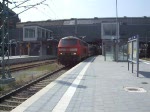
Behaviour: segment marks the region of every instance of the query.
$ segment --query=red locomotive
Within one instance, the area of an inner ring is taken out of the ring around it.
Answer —
[[[88,44],[80,39],[76,37],[70,36],[66,37],[65,37],[61,39],[60,40],[58,46],[58,62],[64,65],[68,65],[77,63],[78,62],[87,57],[88,57]]]

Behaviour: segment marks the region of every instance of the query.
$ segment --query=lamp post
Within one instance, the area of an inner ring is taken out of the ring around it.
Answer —
[[[117,21],[118,18],[118,8],[117,4],[118,4],[117,0],[116,1],[116,23],[118,20]]]

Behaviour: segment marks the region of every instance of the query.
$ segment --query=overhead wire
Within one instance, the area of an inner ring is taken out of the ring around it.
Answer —
[[[34,8],[36,9],[42,13],[44,15],[50,18],[51,18],[48,14],[36,7]]]
[[[32,1],[30,0],[26,0],[21,3],[17,5],[14,5],[16,6],[11,9],[13,9],[22,7],[26,8],[26,9],[22,11],[15,15],[18,15],[30,9],[35,7],[35,8],[43,14],[46,15],[46,16],[51,18],[49,15],[38,8],[35,6],[42,5],[40,4],[46,5],[51,11],[55,16],[55,19],[60,17],[58,17],[58,16],[52,8],[51,8],[49,4],[43,4],[46,0],[44,0],[38,3],[32,5],[27,1]],[[57,24],[57,28],[56,29],[60,31],[60,33],[62,33],[62,24],[58,25],[60,24]],[[22,5],[27,2],[28,2],[28,5],[24,6],[20,6]],[[55,5],[53,1],[51,2],[54,4],[53,7]],[[59,26],[60,28],[58,28]],[[63,34],[59,34],[61,35]],[[45,10],[45,9],[44,8],[44,10]],[[49,11],[49,10],[48,9],[48,11]],[[60,30],[61,28],[61,31]]]
[[[50,0],[50,1],[57,10],[57,7],[53,1],[54,0]],[[60,19],[63,18],[64,18],[62,14],[61,17],[60,16],[61,15],[57,16],[58,15],[53,11],[56,15],[58,18],[59,16]],[[49,8],[51,9],[50,5]]]
[[[61,21],[64,21],[62,20],[58,20],[55,26],[56,26],[57,32],[59,35],[57,35],[57,38],[61,38],[63,35],[63,29],[62,25],[63,25]],[[60,15],[58,16],[55,12],[55,10],[54,12],[50,5],[48,5],[48,8],[55,14],[56,18],[60,19]],[[50,1],[57,10],[56,4],[55,6],[54,2],[51,0]],[[61,23],[58,23],[59,22]]]
[[[47,0],[44,0],[40,2],[33,5],[30,5],[32,6],[22,11],[17,14],[18,15],[34,7],[38,5],[40,5],[46,1]]]
[[[44,12],[48,12],[45,14],[48,15],[46,14],[50,15],[48,14],[53,15],[55,16],[55,21],[56,19],[56,15],[57,17],[58,19],[58,17],[51,7],[50,6],[50,5],[46,3],[47,4],[42,4],[46,6],[47,6],[45,10],[44,6],[43,8],[40,8],[44,10]],[[57,31],[61,29],[57,27],[61,26],[58,24],[58,22],[53,21],[53,25],[57,26],[54,28],[56,28],[55,33],[56,34],[59,34],[56,32],[59,32]],[[49,17],[52,18],[52,17],[53,16]],[[47,10],[47,8],[48,8],[48,9]],[[49,9],[50,9],[50,10],[49,11]],[[40,9],[40,11],[41,11],[41,10]],[[55,36],[56,36],[57,35],[55,35]]]
[[[14,3],[16,7],[16,3],[17,2],[15,2],[12,0],[12,3]]]
[[[47,7],[52,11],[55,16],[55,20],[57,17],[59,20],[59,17],[57,15],[49,5],[47,3]]]
[[[26,0],[21,3],[17,5],[10,10],[12,10],[19,7],[21,5],[31,0]]]

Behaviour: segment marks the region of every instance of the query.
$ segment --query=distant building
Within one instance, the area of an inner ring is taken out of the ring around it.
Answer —
[[[7,8],[6,10],[8,10],[9,20],[9,28],[11,29],[15,29],[16,27],[16,23],[21,21],[19,20],[21,19],[19,19],[17,14],[13,11],[11,9]],[[0,13],[2,10],[2,6],[3,8],[1,1],[0,3]],[[0,16],[0,27],[2,24],[2,18],[1,17],[3,16]]]
[[[70,19],[56,20],[38,21],[34,22],[29,21],[27,22],[21,22],[17,23],[16,28],[14,31],[15,33],[12,35],[11,35],[13,39],[15,37],[17,41],[23,42],[23,28],[27,26],[39,26],[46,29],[51,30],[53,33],[53,38],[57,40],[58,40],[63,37],[72,35],[73,36],[77,36],[87,42],[90,43],[101,45],[102,43],[102,39],[108,39],[108,38],[103,37],[103,33],[104,34],[108,35],[109,39],[112,39],[112,40],[117,38],[115,37],[117,33],[115,23],[116,25],[116,18],[100,18],[94,17],[96,18],[84,18],[78,19],[74,18]],[[141,42],[150,41],[150,17],[143,16],[145,17],[122,17],[118,18],[117,22],[118,24],[118,31],[119,29],[118,36],[119,40],[127,41],[129,37],[136,36],[134,35],[139,35],[140,39]],[[104,26],[103,28],[103,24],[107,24]],[[113,24],[111,25],[106,25],[108,24]]]
[[[102,23],[114,23],[116,22],[116,18],[92,18],[80,19],[76,19],[72,18],[74,19],[55,20],[40,21],[32,22],[27,22],[17,23],[17,28],[22,30],[23,26],[34,25],[36,25],[44,27],[49,29],[53,31],[55,38],[61,38],[65,36],[71,35],[86,36],[85,40],[91,42],[89,41],[94,41],[98,39],[101,39],[101,27]],[[126,39],[130,37],[135,35],[139,35],[141,38],[139,39],[144,41],[144,39],[147,35],[148,36],[150,37],[150,17],[145,17],[145,16],[143,17],[126,17],[118,18],[119,28],[119,37],[122,39]]]

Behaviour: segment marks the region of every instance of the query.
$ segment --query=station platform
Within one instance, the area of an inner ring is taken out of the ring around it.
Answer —
[[[34,95],[14,109],[10,112],[150,112],[150,70],[145,67],[150,68],[150,65],[144,63],[139,70],[146,71],[138,76],[137,78],[135,73],[131,73],[131,71],[128,71],[128,66],[127,62],[120,62],[104,61],[104,56],[98,56],[94,57],[91,57],[80,63],[65,73],[60,77],[51,83]],[[147,73],[146,76],[142,74]]]
[[[9,59],[16,59],[25,58],[36,57],[40,57],[38,56],[34,56],[24,55],[21,55],[17,56],[9,56]],[[8,57],[5,57],[5,59],[8,59]],[[1,56],[0,59],[1,60],[2,60]]]
[[[51,55],[37,56],[21,55],[17,55],[19,56],[9,56],[9,64],[14,64],[27,62],[36,61],[44,60],[49,59],[56,59],[57,57],[58,56]],[[8,59],[7,55],[4,60],[4,61]],[[0,57],[0,60],[2,60],[2,57]]]

